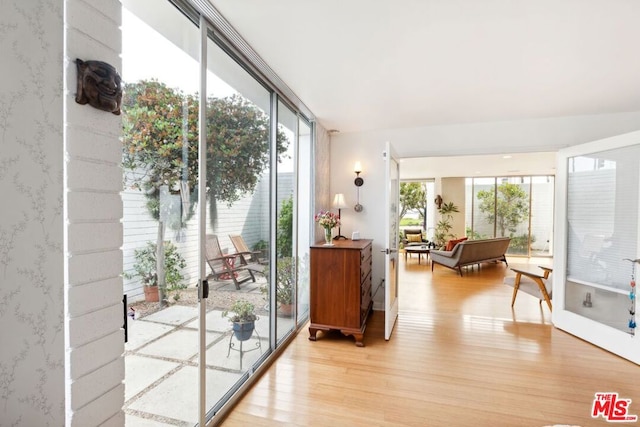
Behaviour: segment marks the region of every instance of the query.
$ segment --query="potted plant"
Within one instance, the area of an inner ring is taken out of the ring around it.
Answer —
[[[294,282],[295,278],[294,274],[295,270],[293,258],[291,257],[286,257],[277,260],[276,279],[276,299],[278,303],[278,314],[284,316],[291,316],[293,312],[294,298]],[[269,283],[263,285],[260,289],[263,294],[265,294],[265,297],[268,301],[269,289]]]
[[[133,266],[133,273],[129,272],[125,272],[123,276],[128,279],[139,278],[144,287],[145,296],[145,300],[149,302],[159,302],[158,281],[156,258],[157,248],[155,242],[149,240],[145,246],[134,251],[134,256],[135,262]],[[167,290],[177,290],[187,288],[182,282],[184,277],[181,272],[186,266],[186,262],[179,252],[176,246],[168,241],[164,241],[165,276],[166,286]]]
[[[449,231],[453,228],[452,220],[453,222],[453,217],[452,213],[456,213],[459,212],[458,207],[452,202],[441,204],[438,210],[441,216],[440,220],[436,226],[434,234],[434,242],[438,248],[443,248],[445,245],[448,239],[457,237]]]
[[[259,240],[259,241],[255,243],[252,247],[253,251],[260,251],[260,253],[259,258],[264,259],[268,259],[268,242],[264,240]]]
[[[255,321],[259,318],[255,313],[255,305],[244,299],[239,299],[234,302],[229,309],[222,312],[222,316],[228,318],[233,324],[233,333],[239,341],[247,341],[251,336],[255,328]]]
[[[276,298],[279,304],[279,314],[286,316],[291,316],[293,313],[294,295],[295,265],[292,257],[280,258],[277,262],[276,277]]]

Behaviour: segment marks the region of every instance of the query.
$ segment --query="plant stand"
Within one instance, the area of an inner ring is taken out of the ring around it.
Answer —
[[[227,357],[229,357],[231,350],[238,351],[240,354],[240,370],[242,370],[242,362],[243,354],[247,352],[253,351],[259,349],[262,355],[261,346],[261,340],[260,336],[254,327],[252,337],[254,333],[258,339],[255,348],[251,348],[247,350],[243,350],[243,340],[239,340],[239,348],[235,348],[237,344],[233,342],[234,335],[233,330],[230,335],[228,351]]]

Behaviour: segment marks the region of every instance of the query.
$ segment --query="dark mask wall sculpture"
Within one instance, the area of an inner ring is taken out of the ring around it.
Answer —
[[[121,114],[122,88],[121,77],[113,66],[104,62],[91,60],[87,61],[76,59],[77,71],[77,87],[76,102],[80,104],[89,104],[98,109],[110,112],[117,115]]]

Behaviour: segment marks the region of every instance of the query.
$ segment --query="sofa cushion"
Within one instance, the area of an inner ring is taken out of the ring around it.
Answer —
[[[451,240],[448,242],[447,243],[445,249],[446,251],[450,251],[459,243],[468,239],[469,238],[465,237],[463,238]]]
[[[421,233],[417,234],[406,234],[407,241],[410,243],[417,242],[422,242],[422,237]]]

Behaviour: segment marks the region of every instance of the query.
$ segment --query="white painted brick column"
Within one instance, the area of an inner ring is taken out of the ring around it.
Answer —
[[[65,91],[64,95],[65,189],[65,340],[66,358],[65,362],[66,425],[82,427],[99,425],[124,426],[124,361],[122,290],[122,203],[120,194],[122,189],[121,152],[121,116],[76,103],[76,59],[105,61],[121,71],[121,3],[117,0],[67,0],[65,10]]]

